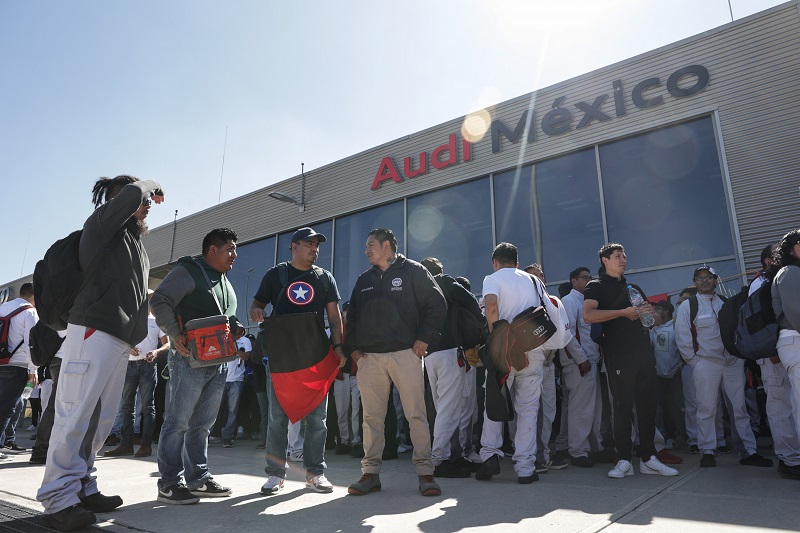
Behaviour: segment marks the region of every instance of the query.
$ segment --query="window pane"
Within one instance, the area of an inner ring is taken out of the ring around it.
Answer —
[[[521,168],[497,174],[493,177],[494,191],[497,243],[507,242],[515,245],[518,249],[519,260],[522,267],[534,262],[539,262],[539,256],[536,251],[536,226],[534,217],[532,189],[532,166],[528,165]]]
[[[319,250],[319,257],[316,264],[321,267],[330,271],[332,255],[331,256],[332,232],[332,221],[321,222],[321,223],[310,225],[316,232],[321,233],[329,240],[321,244]],[[278,236],[278,257],[276,264],[282,262],[290,262],[292,258],[291,251],[291,238],[296,229],[289,232],[283,233]]]
[[[350,300],[352,288],[359,275],[370,267],[364,252],[368,233],[373,229],[380,228],[387,228],[392,229],[398,241],[398,250],[402,251],[404,247],[403,214],[403,202],[401,201],[336,219],[334,273],[342,302]]]
[[[597,251],[604,243],[604,238],[594,148],[537,163],[534,168],[540,226],[541,262],[548,281],[567,280],[570,272],[581,265],[591,268],[598,263]]]
[[[641,286],[648,298],[668,293],[670,302],[675,304],[680,292],[684,288],[694,286],[693,273],[695,268],[703,264],[702,262],[695,265],[686,266],[626,275],[626,279]],[[741,288],[741,279],[738,273],[738,269],[735,259],[708,263],[708,265],[713,267],[720,279],[717,292],[727,297],[737,294]]]
[[[453,276],[467,276],[474,288],[482,286],[483,277],[491,273],[492,228],[488,178],[484,178],[408,199],[408,256],[417,261],[430,256],[436,257],[442,261],[446,273]]]
[[[693,121],[601,146],[600,155],[609,238],[623,244],[633,261],[629,266],[639,268],[732,255],[734,251],[727,206],[713,127],[710,117]]]
[[[249,321],[249,307],[260,283],[262,278],[268,269],[275,265],[275,237],[268,238],[237,247],[237,257],[232,268],[227,275],[237,295],[237,316],[242,324],[249,327],[247,331],[255,333],[255,325]]]

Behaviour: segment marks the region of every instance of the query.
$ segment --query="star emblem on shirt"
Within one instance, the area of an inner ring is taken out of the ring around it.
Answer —
[[[309,291],[307,290],[302,286],[298,286],[293,291],[296,298],[299,299],[305,300],[306,296]]]

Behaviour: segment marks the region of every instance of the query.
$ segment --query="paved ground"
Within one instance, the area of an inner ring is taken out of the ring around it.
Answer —
[[[216,532],[229,528],[238,532],[263,531],[314,532],[422,532],[489,531],[559,532],[634,531],[640,532],[800,530],[800,482],[780,478],[774,468],[741,467],[735,455],[720,456],[717,468],[699,469],[699,456],[678,451],[687,464],[677,466],[681,475],[672,478],[640,475],[635,461],[636,475],[619,481],[606,478],[608,464],[589,469],[569,468],[542,475],[540,482],[524,486],[518,485],[509,459],[502,460],[502,474],[489,481],[439,479],[444,493],[439,497],[422,497],[417,490],[415,473],[408,453],[385,463],[382,475],[383,491],[362,497],[347,496],[346,487],[360,476],[358,459],[328,454],[328,477],[335,486],[333,494],[322,495],[304,489],[302,468],[291,470],[285,491],[274,496],[263,496],[258,492],[265,479],[263,452],[254,448],[254,442],[245,440],[226,450],[218,444],[209,447],[210,463],[217,480],[233,489],[233,496],[188,506],[168,506],[155,502],[157,470],[155,459],[99,458],[96,463],[101,490],[106,494],[121,494],[126,504],[115,512],[99,515],[99,527],[112,532]],[[0,501],[41,511],[35,497],[44,467],[28,465],[28,453],[0,463]],[[17,440],[24,443],[27,435],[24,431]]]

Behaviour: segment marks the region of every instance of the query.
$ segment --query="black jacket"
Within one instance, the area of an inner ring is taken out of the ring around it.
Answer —
[[[479,304],[472,294],[452,277],[445,274],[434,275],[434,278],[444,295],[448,303],[448,308],[446,318],[442,328],[440,338],[428,347],[429,353],[458,347],[458,340],[454,338],[451,323],[452,306],[448,302],[453,302],[478,317],[483,317]]]
[[[447,311],[447,304],[438,286],[425,267],[398,254],[395,262],[384,272],[375,266],[360,275],[353,289],[346,318],[346,329],[345,352],[349,355],[356,349],[369,353],[381,353],[410,349],[417,339],[432,345],[439,339]]]

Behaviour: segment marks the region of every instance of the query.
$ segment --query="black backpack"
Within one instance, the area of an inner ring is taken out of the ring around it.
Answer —
[[[47,251],[43,259],[37,262],[33,275],[34,293],[39,319],[56,331],[66,330],[70,312],[77,296],[86,284],[91,280],[106,256],[124,233],[124,227],[108,243],[100,253],[93,259],[86,272],[81,270],[79,258],[79,246],[83,230],[74,231],[66,237],[55,242]]]
[[[53,359],[63,343],[64,339],[58,335],[58,333],[48,326],[40,319],[31,329],[29,335],[30,358],[33,364],[40,367],[49,364]]]
[[[488,336],[488,329],[486,318],[482,315],[477,316],[466,308],[462,306],[452,299],[449,289],[440,286],[448,306],[448,318],[450,331],[453,339],[459,347],[466,348],[471,348],[476,346],[485,344]],[[445,282],[458,283],[455,279],[448,277],[444,277]]]
[[[754,360],[771,357],[776,354],[776,347],[778,336],[778,322],[781,317],[776,317],[772,305],[771,280],[764,280],[762,284],[753,294],[748,296],[749,287],[744,287],[738,295],[730,299],[724,304],[719,313],[720,333],[724,344],[728,352],[737,357],[747,360]]]
[[[24,311],[33,307],[32,305],[27,304],[20,307],[7,315],[0,318],[0,365],[8,364],[9,361],[22,345],[24,340],[19,343],[16,347],[10,348],[8,343],[9,339],[8,338],[10,329],[11,321],[14,317]]]

